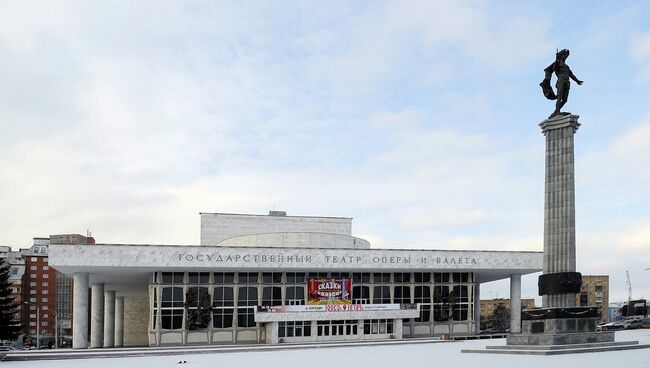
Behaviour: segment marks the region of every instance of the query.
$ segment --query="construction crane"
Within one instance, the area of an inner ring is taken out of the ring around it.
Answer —
[[[631,311],[631,307],[632,289],[629,273],[628,269],[627,271],[626,269],[626,282],[628,289],[628,300],[626,313],[628,317],[629,316]]]

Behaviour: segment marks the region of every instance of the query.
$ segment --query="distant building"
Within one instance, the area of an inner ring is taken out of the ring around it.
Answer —
[[[600,322],[608,322],[609,290],[609,275],[583,275],[582,278],[583,282],[580,293],[576,294],[576,306],[595,306],[599,308]]]
[[[25,270],[25,262],[19,251],[12,251],[10,246],[0,246],[0,258],[6,258],[10,266],[9,271],[9,278],[8,282],[10,283],[11,295],[13,297],[17,312],[14,316],[14,320],[22,322],[22,307],[23,299],[22,295],[23,283],[23,278]]]
[[[49,266],[49,244],[94,244],[93,238],[75,234],[65,234],[63,235],[52,235],[47,238],[33,238],[33,245],[27,249],[21,249],[19,253],[24,263],[24,271],[21,301],[16,300],[23,308],[22,321],[26,333],[33,336],[38,333],[41,337],[52,337],[56,336],[55,329],[58,329],[58,335],[64,337],[70,337],[72,333],[72,294],[73,280]],[[36,315],[40,309],[40,316]],[[36,328],[39,323],[41,328]]]
[[[489,319],[493,314],[495,309],[499,306],[504,306],[509,312],[510,308],[510,299],[496,298],[497,299],[484,300],[480,300],[480,319],[485,320]],[[530,309],[535,308],[535,301],[533,297],[528,299],[522,299],[521,302],[522,309]]]

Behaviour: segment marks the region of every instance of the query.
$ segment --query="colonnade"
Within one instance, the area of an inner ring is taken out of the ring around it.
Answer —
[[[124,297],[116,296],[116,292],[112,290],[105,290],[105,284],[99,283],[89,285],[89,273],[74,273],[73,306],[73,349],[122,347],[124,343]],[[92,293],[90,317],[90,342],[88,338],[88,290],[90,286]]]

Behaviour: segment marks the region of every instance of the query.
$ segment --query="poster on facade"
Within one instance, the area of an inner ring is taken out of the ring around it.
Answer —
[[[307,295],[307,304],[310,305],[346,304],[351,304],[352,279],[345,278],[341,279],[308,279]]]

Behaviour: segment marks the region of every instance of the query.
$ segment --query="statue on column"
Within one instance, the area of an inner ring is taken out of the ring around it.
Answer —
[[[561,108],[566,104],[568,98],[570,87],[570,79],[573,79],[578,85],[582,85],[583,81],[579,80],[573,73],[566,63],[566,60],[570,53],[568,49],[564,49],[556,53],[556,60],[544,70],[545,76],[544,80],[540,83],[545,97],[550,100],[556,100],[556,106],[554,112],[548,117],[550,119],[558,115],[567,115],[570,113],[560,112]],[[550,84],[551,77],[554,72],[557,78],[556,85],[557,93],[554,92]]]

